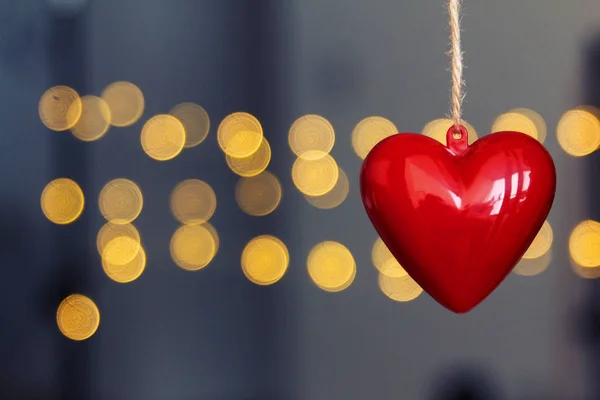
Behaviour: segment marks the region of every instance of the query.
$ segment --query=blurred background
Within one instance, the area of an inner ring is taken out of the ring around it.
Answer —
[[[362,160],[376,142],[396,132],[419,132],[439,139],[448,127],[449,90],[447,17],[444,0],[401,1],[231,0],[210,1],[108,0],[0,0],[0,205],[2,277],[0,287],[0,399],[435,399],[600,399],[600,284],[600,207],[598,202],[600,74],[600,6],[593,0],[550,2],[542,0],[465,1],[463,24],[467,90],[464,115],[471,132],[480,137],[494,131],[518,129],[540,140],[552,154],[558,171],[558,193],[549,219],[518,267],[488,299],[467,315],[455,315],[439,306],[412,281],[386,251],[363,211],[357,180]]]

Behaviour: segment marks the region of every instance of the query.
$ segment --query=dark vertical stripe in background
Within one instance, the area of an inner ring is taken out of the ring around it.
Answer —
[[[69,225],[67,229],[54,229],[50,240],[54,242],[54,253],[51,265],[56,281],[48,283],[54,286],[51,290],[54,294],[48,301],[48,306],[55,311],[62,299],[73,293],[79,293],[92,297],[93,285],[87,266],[92,255],[89,251],[90,226],[89,200],[86,196],[84,211],[76,222]],[[87,92],[88,84],[86,74],[89,70],[86,47],[86,13],[82,12],[74,16],[64,17],[50,15],[48,40],[46,48],[50,75],[50,86],[65,85],[72,87],[82,96]],[[57,366],[61,400],[81,400],[90,398],[93,367],[93,341],[73,342],[61,335],[58,329],[55,329],[56,343],[59,357]],[[48,181],[61,177],[71,178],[80,185],[85,196],[89,191],[89,169],[92,163],[89,158],[85,143],[75,140],[68,131],[61,134],[53,135],[51,151],[52,158],[51,170],[47,171]]]
[[[289,168],[290,153],[287,141],[287,133],[293,117],[289,113],[289,89],[285,85],[285,77],[287,57],[285,51],[290,42],[287,30],[289,26],[284,2],[277,0],[265,0],[260,2],[242,1],[238,3],[244,9],[238,13],[246,28],[241,30],[241,60],[248,60],[247,68],[241,67],[244,98],[242,103],[250,105],[251,109],[242,111],[247,111],[258,117],[263,126],[265,136],[273,149],[271,162],[267,170],[274,172],[281,182],[283,190],[282,201],[274,213],[255,223],[253,217],[246,217],[251,223],[247,226],[253,236],[271,234],[281,239],[290,249],[291,229],[289,216],[293,211],[290,206]],[[290,339],[286,331],[287,320],[293,312],[290,308],[291,289],[288,281],[289,273],[279,283],[269,287],[255,287],[253,291],[257,316],[256,325],[260,330],[260,350],[257,352],[265,358],[260,362],[256,362],[263,367],[255,371],[257,380],[261,383],[257,399],[270,399],[274,400],[292,398],[294,394],[290,392],[291,377],[289,371],[292,362],[288,343]],[[300,257],[291,253],[292,260]]]
[[[586,361],[585,371],[587,375],[585,381],[589,395],[594,399],[600,398],[600,381],[597,374],[600,369],[600,282],[597,278],[583,281],[583,286],[587,292],[583,306],[582,324],[583,330],[582,353]],[[584,70],[582,86],[583,90],[583,104],[600,108],[600,36],[595,36],[584,49]],[[580,160],[585,165],[583,169],[586,173],[587,184],[586,188],[590,209],[586,210],[587,217],[596,221],[600,221],[600,187],[599,183],[600,171],[600,152],[596,151]]]

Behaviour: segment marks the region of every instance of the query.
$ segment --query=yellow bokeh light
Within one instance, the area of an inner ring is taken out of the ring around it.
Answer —
[[[124,265],[133,261],[140,251],[141,245],[141,240],[138,230],[131,224],[115,224],[108,222],[100,229],[97,238],[97,248],[100,256],[110,264],[117,265]]]
[[[533,259],[541,257],[549,251],[551,247],[553,240],[553,232],[551,227],[547,220],[545,221],[542,227],[536,236],[534,240],[526,252],[523,256],[523,258],[528,259]]]
[[[80,341],[88,339],[97,331],[100,321],[100,315],[97,305],[89,298],[79,294],[73,294],[64,299],[60,304],[57,310],[56,318],[58,327],[62,334],[68,338],[76,341]]]
[[[572,269],[576,274],[582,278],[587,279],[596,279],[600,278],[600,267],[584,267],[580,265],[571,257],[570,260],[570,265]]]
[[[201,225],[206,228],[208,230],[212,237],[215,244],[215,255],[217,254],[219,249],[220,243],[220,239],[217,231],[211,223],[207,222]]]
[[[579,157],[587,155],[597,150],[600,145],[600,122],[597,116],[589,110],[585,109],[574,109],[566,112],[561,118],[557,127],[557,136],[559,144],[564,151],[570,155]]]
[[[184,147],[188,148],[196,146],[205,140],[208,135],[210,128],[210,119],[205,109],[197,104],[186,102],[177,105],[168,113],[180,120],[184,127],[186,134],[186,138]]]
[[[252,239],[245,247],[242,253],[241,262],[243,273],[250,281],[258,285],[270,285],[275,283],[281,279],[287,270],[289,263],[289,255],[288,250],[284,243],[278,238],[268,235],[264,235]]]
[[[119,81],[108,85],[103,91],[101,96],[108,106],[111,113],[111,124],[116,127],[124,127],[131,126],[139,120],[143,113],[145,105],[145,101],[142,91],[134,83],[123,81]]]
[[[83,141],[89,142],[97,140],[104,136],[110,127],[111,119],[110,109],[105,101],[99,97],[90,95],[81,97],[82,107],[81,116],[75,125],[70,129],[72,134],[77,138]]]
[[[398,133],[397,127],[390,120],[377,116],[372,116],[362,120],[357,124],[352,133],[352,146],[355,152],[361,159],[365,159],[368,154],[376,144],[388,137]]]
[[[276,209],[280,202],[282,197],[282,190],[281,185],[277,177],[268,171],[264,172],[256,176],[248,178],[240,178],[236,186],[235,193],[235,198],[238,205],[245,213],[254,216],[264,216],[270,214]]]
[[[242,158],[249,157],[258,150],[263,140],[263,130],[259,121],[253,116],[247,113],[242,112],[238,112],[230,115],[225,118],[218,127],[217,136],[218,143],[220,147],[225,154],[235,158]]]
[[[54,86],[46,91],[42,96],[39,103],[38,110],[40,118],[43,124],[48,128],[55,131],[65,131],[70,129],[76,124],[80,117],[82,112],[82,102],[80,97],[76,91],[69,87],[65,86]]]
[[[192,226],[186,225],[182,225],[173,235],[170,244],[170,250],[172,258],[177,265],[183,269],[190,271],[194,271],[199,270],[207,266],[212,260],[216,253],[216,244],[212,234],[204,225],[196,225]]]
[[[248,157],[240,158],[236,158],[226,155],[226,163],[233,172],[242,177],[250,177],[255,176],[263,172],[269,164],[271,159],[271,148],[266,138],[263,138],[262,142],[258,150]]]
[[[596,118],[600,120],[600,108],[590,105],[581,105],[577,107],[576,106],[575,110],[584,111],[589,113],[595,116]]]
[[[580,266],[590,268],[600,266],[600,223],[590,220],[586,220],[577,225],[572,232],[569,239],[569,249],[572,259]]]
[[[393,277],[380,273],[379,275],[378,282],[380,289],[388,298],[398,302],[408,302],[414,300],[422,294],[423,290],[408,274],[401,277]]]
[[[119,236],[107,242],[103,250],[102,259],[108,263],[114,265],[124,265],[132,262],[139,253],[141,248],[141,244],[135,238],[127,236]]]
[[[146,255],[143,247],[140,247],[138,253],[132,261],[121,265],[110,263],[109,258],[102,258],[102,265],[107,276],[114,281],[120,283],[128,283],[133,281],[140,277],[144,270],[146,265]]]
[[[305,199],[313,206],[320,209],[332,209],[342,204],[349,194],[349,181],[345,172],[340,168],[338,168],[339,173],[337,182],[331,191],[321,196],[312,196],[304,195]]]
[[[62,225],[72,223],[80,216],[84,208],[84,195],[80,187],[72,180],[65,178],[59,178],[49,183],[44,189],[41,196],[41,207],[44,214],[51,222]]]
[[[517,275],[524,276],[534,276],[540,274],[547,269],[551,261],[551,253],[549,250],[540,257],[531,259],[522,258],[512,271]]]
[[[333,148],[335,141],[335,134],[334,129],[329,121],[321,116],[317,115],[306,115],[297,119],[291,127],[288,135],[288,139],[291,150],[299,157],[311,160],[316,156],[320,157],[323,154],[328,154]]]
[[[446,139],[447,132],[454,123],[451,119],[444,118],[442,119],[437,119],[430,122],[423,128],[422,133],[424,135],[432,138],[436,140],[445,146],[447,144]],[[461,124],[467,129],[468,135],[468,141],[469,145],[476,141],[478,139],[478,135],[474,127],[467,122],[461,119]]]
[[[344,290],[352,284],[356,275],[356,263],[350,251],[340,243],[332,241],[326,241],[320,243],[313,247],[308,256],[307,265],[309,276],[317,286],[323,290],[331,292],[338,292]]]
[[[544,119],[540,114],[533,110],[526,108],[514,108],[508,112],[521,114],[527,117],[534,123],[537,134],[537,140],[543,144],[547,136],[547,127],[546,123]]]
[[[292,169],[292,179],[295,185],[300,192],[306,195],[313,196],[321,196],[331,191],[337,183],[339,175],[339,170],[335,159],[328,154],[317,151],[310,151],[305,153],[307,157],[297,158],[294,163]],[[311,155],[313,152],[318,154],[319,158]]]
[[[144,152],[150,157],[159,161],[166,161],[174,158],[183,150],[186,139],[185,129],[182,123],[176,118],[170,115],[161,114],[153,117],[144,124],[141,134],[141,142]]]
[[[511,111],[497,117],[492,126],[491,133],[510,131],[508,132],[520,132],[532,137],[537,140],[539,140],[539,134],[536,125],[532,119],[526,115],[518,112]]]
[[[190,225],[198,225],[208,221],[213,215],[216,209],[216,196],[214,191],[208,183],[197,179],[187,179],[176,185],[171,194],[170,201],[170,206],[172,213],[177,220],[183,224]]]
[[[138,186],[132,181],[127,179],[119,178],[111,181],[106,184],[101,191],[99,198],[99,207],[102,214],[106,220],[115,224],[125,224],[133,222],[137,218],[141,212],[143,207],[143,198],[142,193]]]
[[[381,239],[379,237],[375,242],[372,249],[371,256],[373,264],[379,271],[381,273],[388,276],[398,278],[408,274],[395,258]]]

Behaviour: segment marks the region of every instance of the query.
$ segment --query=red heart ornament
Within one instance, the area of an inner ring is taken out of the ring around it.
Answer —
[[[468,132],[462,126],[458,134],[453,126],[447,133],[447,146],[421,134],[403,133],[388,137],[375,146],[364,161],[360,177],[361,195],[369,218],[387,247],[414,280],[440,304],[457,313],[467,312],[484,300],[508,275],[527,250],[545,221],[553,203],[556,185],[556,170],[550,154],[537,140],[519,132],[503,132],[491,134],[476,141],[470,147],[467,143]]]

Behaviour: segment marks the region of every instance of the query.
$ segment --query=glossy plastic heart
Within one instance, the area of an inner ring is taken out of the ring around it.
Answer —
[[[457,313],[467,312],[484,300],[512,270],[530,245],[547,217],[554,199],[556,184],[556,172],[551,156],[538,141],[522,133],[512,132],[493,133],[467,146],[467,131],[461,126],[461,133],[456,135],[454,127],[447,132],[447,147],[426,136],[408,133],[391,136],[376,145],[366,158],[362,167],[360,181],[362,198],[369,218],[385,244],[413,279],[440,304]]]

